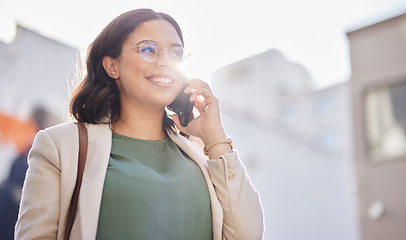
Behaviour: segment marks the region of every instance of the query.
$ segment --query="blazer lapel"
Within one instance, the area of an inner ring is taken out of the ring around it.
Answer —
[[[78,210],[78,221],[81,235],[80,239],[95,239],[96,237],[98,222],[101,201],[105,177],[108,165],[110,155],[112,140],[112,134],[108,124],[97,124],[99,125],[89,124],[88,127],[88,146],[87,159],[79,197]]]

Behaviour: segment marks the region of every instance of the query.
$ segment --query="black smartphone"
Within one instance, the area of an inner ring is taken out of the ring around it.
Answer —
[[[194,101],[190,101],[191,93],[188,94],[184,93],[184,91],[188,85],[186,84],[185,84],[180,93],[174,101],[169,105],[168,106],[169,110],[170,110],[178,114],[180,122],[183,127],[186,127],[188,124],[194,117],[193,113]]]

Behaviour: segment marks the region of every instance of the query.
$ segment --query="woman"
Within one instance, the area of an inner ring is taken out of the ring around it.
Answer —
[[[88,49],[86,75],[71,97],[70,113],[77,121],[86,123],[88,131],[88,154],[75,219],[70,238],[75,239],[261,239],[263,234],[263,214],[258,194],[252,186],[238,157],[222,127],[218,102],[207,84],[199,79],[186,79],[176,66],[183,60],[183,38],[179,26],[169,15],[146,9],[139,9],[119,15],[102,31]],[[72,123],[66,123],[38,132],[29,156],[29,168],[27,172],[16,230],[16,239],[63,239],[68,209],[75,184],[77,167],[78,138],[77,127]],[[184,128],[181,124],[178,115],[168,116],[166,108],[183,91],[191,94],[190,101],[195,101],[195,107],[201,113]],[[205,152],[199,143],[205,144]]]

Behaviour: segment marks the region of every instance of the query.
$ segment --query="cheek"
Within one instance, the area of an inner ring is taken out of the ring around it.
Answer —
[[[137,61],[138,59],[131,58],[127,57],[120,62],[118,66],[118,70],[120,75],[120,77],[128,77],[132,78],[136,77],[143,76],[146,71],[150,68],[150,66],[144,62]]]

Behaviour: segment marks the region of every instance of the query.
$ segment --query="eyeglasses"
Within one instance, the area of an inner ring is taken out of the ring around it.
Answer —
[[[170,58],[173,62],[178,63],[182,62],[185,58],[189,56],[190,55],[184,56],[184,50],[183,46],[178,45],[170,47],[171,48],[163,48],[158,45],[158,43],[151,41],[146,40],[139,43],[134,46],[123,49],[119,52],[121,52],[135,48],[139,48],[139,52],[143,58],[146,62],[153,63],[157,61],[162,56],[163,52],[163,50],[168,50],[168,53]]]

